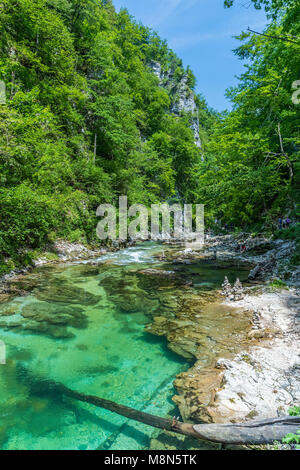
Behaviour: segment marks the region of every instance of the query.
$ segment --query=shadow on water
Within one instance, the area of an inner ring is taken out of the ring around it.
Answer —
[[[111,418],[114,414],[109,412],[107,418],[99,416],[99,410],[91,405],[80,403],[76,403],[70,398],[66,397],[53,388],[51,383],[46,380],[33,376],[25,367],[20,365],[18,369],[17,375],[20,386],[26,384],[31,398],[46,399],[51,407],[55,408],[65,415],[72,414],[76,417],[76,423],[86,425],[84,426],[94,425],[109,434],[109,437],[99,444],[98,450],[108,450],[114,445],[120,434],[126,438],[128,438],[136,442],[139,446],[148,447],[150,442],[152,429],[143,425],[133,425],[131,421],[124,418],[125,422],[121,426],[112,422]],[[179,411],[172,401],[170,395],[166,398],[170,406],[170,411],[166,414],[171,417],[175,416],[179,416]],[[77,447],[82,450],[88,449],[84,444]],[[153,391],[153,395],[150,400],[154,398],[160,389]],[[37,428],[35,437],[38,438],[39,432]],[[139,429],[139,426],[145,428],[145,431]],[[174,389],[169,391],[175,393]],[[159,388],[163,387],[162,383]]]
[[[152,335],[146,332],[144,332],[140,337],[140,338],[144,343],[148,343],[150,345],[148,346],[155,345],[159,346],[159,351],[158,349],[157,354],[161,354],[170,361],[175,361],[179,364],[181,364],[186,367],[187,363],[191,364],[195,361],[189,361],[185,358],[184,358],[180,355],[172,351],[168,348],[168,342],[166,338],[164,337],[160,337]]]

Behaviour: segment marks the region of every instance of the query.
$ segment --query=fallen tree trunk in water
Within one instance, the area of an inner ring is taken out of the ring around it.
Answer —
[[[84,394],[70,389],[60,383],[49,381],[43,381],[43,385],[52,390],[74,399],[91,404],[153,427],[196,438],[202,440],[225,444],[272,444],[275,440],[280,441],[289,433],[295,433],[300,427],[300,416],[296,417],[289,416],[261,421],[238,424],[201,424],[195,425],[159,417],[104,399],[94,396]]]
[[[236,424],[202,424],[192,426],[198,435],[198,438],[214,442],[226,444],[271,444],[275,441],[281,441],[288,433],[296,433],[299,428],[300,430],[300,416],[296,417],[287,416],[283,417],[261,421]]]

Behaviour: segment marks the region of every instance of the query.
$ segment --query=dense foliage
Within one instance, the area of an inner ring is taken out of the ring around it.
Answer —
[[[87,0],[0,0],[0,79],[6,83],[7,105],[0,105],[0,205],[1,209],[0,230],[0,252],[3,257],[14,254],[24,247],[34,248],[58,237],[76,238],[90,241],[95,235],[96,220],[94,211],[101,202],[117,201],[118,195],[127,194],[130,203],[136,202],[148,204],[173,198],[195,199],[197,182],[196,173],[200,159],[200,151],[195,144],[189,115],[183,112],[176,115],[170,112],[171,102],[176,102],[176,85],[183,77],[187,77],[187,92],[191,93],[196,80],[189,69],[185,70],[181,61],[156,34],[133,20],[124,9],[118,15],[110,1]],[[168,90],[161,87],[151,67],[153,61],[160,62],[163,71],[172,71],[174,86]],[[207,114],[205,103],[198,98],[199,110]]]
[[[202,97],[196,97],[202,144],[201,150],[195,145],[191,122],[196,117],[185,111],[175,112],[174,105],[178,100],[178,84],[185,83],[187,96],[194,94],[195,78],[190,69],[184,69],[182,62],[155,33],[133,20],[125,10],[117,14],[110,0],[0,0],[0,80],[6,83],[6,104],[0,104],[0,266],[9,257],[18,258],[25,248],[34,249],[59,237],[90,242],[95,236],[97,206],[103,202],[116,202],[120,194],[127,194],[130,203],[144,203],[179,201],[205,203],[208,223],[216,219],[240,227],[271,227],[277,217],[287,214],[296,217],[295,190],[299,175],[299,106],[291,102],[292,83],[300,77],[299,53],[300,41],[299,7],[295,0],[254,0],[254,6],[267,8],[271,23],[262,36],[247,32],[238,37],[243,42],[235,53],[248,64],[238,86],[228,91],[234,107],[232,112],[220,115],[208,109]],[[164,79],[160,81],[153,71],[153,63],[160,64]],[[234,2],[226,1],[228,7]]]
[[[238,38],[243,44],[234,51],[241,59],[246,60],[245,71],[239,80],[238,86],[226,91],[234,106],[231,113],[220,116],[213,128],[208,151],[200,172],[201,187],[199,195],[206,203],[207,211],[213,216],[224,220],[238,227],[256,225],[258,229],[266,229],[274,227],[278,218],[290,215],[295,222],[297,214],[296,200],[299,200],[299,159],[300,139],[299,128],[300,120],[299,105],[292,102],[293,84],[300,76],[300,6],[297,0],[280,1],[254,0],[255,8],[266,7],[270,21],[262,35],[249,32],[242,33]],[[226,1],[225,5],[230,6],[234,1]]]

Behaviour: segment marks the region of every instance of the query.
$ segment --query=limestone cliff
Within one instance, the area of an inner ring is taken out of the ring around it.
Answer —
[[[190,115],[191,127],[194,133],[195,139],[195,143],[200,149],[201,145],[198,107],[196,101],[196,97],[194,92],[190,87],[188,83],[189,79],[187,74],[185,73],[178,79],[175,75],[173,68],[164,71],[160,63],[154,60],[151,64],[152,70],[159,80],[160,86],[166,89],[171,99],[171,106],[170,111],[178,116],[182,112],[188,113]]]

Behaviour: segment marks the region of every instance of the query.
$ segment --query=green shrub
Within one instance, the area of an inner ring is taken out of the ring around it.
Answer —
[[[283,281],[280,279],[276,279],[274,280],[269,284],[271,288],[272,287],[277,289],[282,288],[287,288],[287,284]]]
[[[27,246],[33,248],[35,248],[47,241],[47,237],[50,230],[55,224],[55,211],[50,197],[39,194],[24,184],[14,188],[0,191],[0,204],[2,216],[0,220],[0,252],[5,255],[19,254],[20,248]]]
[[[68,239],[73,242],[96,238],[96,231],[97,219],[95,213],[97,204],[93,202],[93,198],[80,191],[70,191],[65,194],[44,195],[33,190],[30,186],[23,184],[15,188],[0,191],[0,203],[2,216],[0,220],[0,253],[4,256],[11,257],[17,261],[22,259],[25,265],[31,265],[33,257],[29,254],[34,250],[48,243],[52,243],[58,237]]]
[[[0,260],[0,276],[2,276],[8,273],[16,268],[15,264],[11,258],[10,260],[6,261]]]
[[[294,447],[298,450],[300,450],[300,430],[299,430],[295,433],[297,434],[292,433],[288,434],[285,438],[282,439],[282,442],[286,444],[298,444]],[[295,406],[289,410],[289,415],[292,416],[300,416],[300,406]]]
[[[80,229],[79,229],[72,231],[68,236],[68,240],[73,243],[76,242],[83,241],[84,243],[85,239],[85,236]]]
[[[275,239],[292,240],[300,241],[300,223],[298,223],[294,225],[289,227],[288,229],[277,230],[274,235],[274,237]]]
[[[295,254],[293,255],[292,256],[290,260],[292,266],[296,266],[300,264],[300,244],[297,244],[297,246]]]
[[[300,264],[300,223],[298,223],[287,229],[277,230],[274,236],[277,239],[281,239],[285,240],[296,241],[296,248],[294,253],[291,257],[290,262],[292,266],[296,266],[296,265]]]

